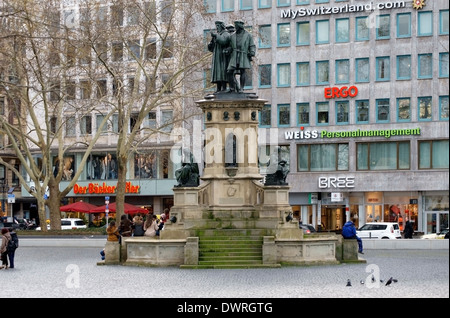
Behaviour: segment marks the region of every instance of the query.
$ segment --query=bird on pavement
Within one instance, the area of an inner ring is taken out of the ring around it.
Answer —
[[[393,281],[393,277],[390,277],[388,281],[386,282],[385,286],[389,286]]]
[[[346,287],[351,287],[351,285],[352,287],[351,282],[349,278],[347,281],[347,283]]]

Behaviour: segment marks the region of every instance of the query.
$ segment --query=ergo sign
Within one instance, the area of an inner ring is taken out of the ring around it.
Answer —
[[[329,99],[334,98],[339,98],[356,97],[358,94],[358,88],[355,86],[347,87],[345,86],[340,88],[336,87],[328,87],[324,89],[324,94],[325,98]]]

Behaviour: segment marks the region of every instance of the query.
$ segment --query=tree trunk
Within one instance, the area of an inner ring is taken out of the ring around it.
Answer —
[[[116,222],[120,223],[120,219],[124,212],[124,207],[125,197],[127,174],[127,161],[128,157],[127,154],[117,153],[118,173],[118,179],[116,197]]]
[[[47,205],[50,211],[50,228],[56,230],[60,230],[61,228],[61,218],[60,205],[59,188],[59,184],[55,183],[52,183],[50,180],[49,185],[49,197],[46,201],[46,205]]]

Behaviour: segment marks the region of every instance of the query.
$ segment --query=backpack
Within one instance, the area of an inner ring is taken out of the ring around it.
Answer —
[[[18,240],[17,236],[13,235],[15,236],[12,236],[10,240],[8,241],[7,250],[10,251],[15,251],[18,247]]]

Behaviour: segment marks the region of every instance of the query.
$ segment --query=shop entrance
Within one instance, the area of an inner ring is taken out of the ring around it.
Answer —
[[[371,204],[366,206],[366,218],[365,223],[374,222],[382,222],[383,220],[383,205],[379,204]]]
[[[345,209],[345,205],[334,206],[330,205],[325,205],[327,206],[322,206],[321,215],[321,219],[320,223],[322,231],[341,231],[346,220]]]

